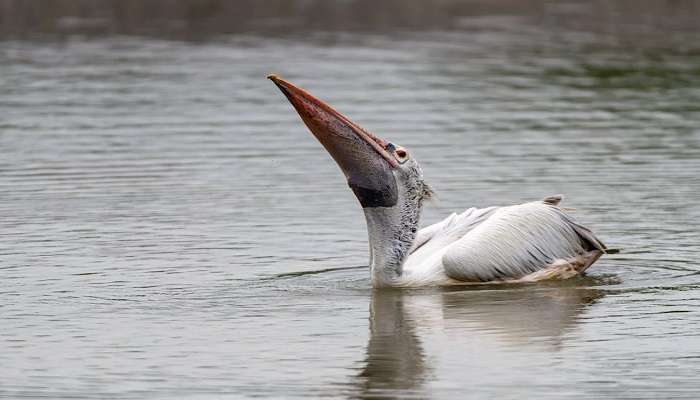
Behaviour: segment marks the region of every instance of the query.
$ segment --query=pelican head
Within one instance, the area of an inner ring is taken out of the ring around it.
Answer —
[[[310,93],[275,75],[269,75],[269,79],[275,83],[292,104],[310,131],[325,148],[339,166],[363,209],[366,217],[370,246],[370,268],[374,286],[388,286],[402,275],[402,264],[416,236],[423,200],[431,194],[429,186],[424,182],[420,166],[406,148],[384,140],[365,130]]]

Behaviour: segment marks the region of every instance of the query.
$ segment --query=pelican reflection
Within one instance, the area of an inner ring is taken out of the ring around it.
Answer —
[[[370,309],[370,334],[363,368],[356,380],[359,398],[429,398],[427,385],[435,368],[432,364],[438,364],[443,356],[460,357],[471,360],[472,368],[480,368],[480,363],[487,363],[482,354],[519,351],[525,348],[534,352],[557,352],[569,331],[573,331],[587,308],[605,295],[602,290],[562,284],[541,286],[535,289],[521,285],[504,288],[461,288],[457,290],[385,290],[373,292]]]

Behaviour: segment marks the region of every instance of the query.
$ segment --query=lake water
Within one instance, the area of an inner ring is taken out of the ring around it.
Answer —
[[[0,42],[0,393],[5,398],[412,398],[698,398],[700,385],[700,52],[673,45],[649,50],[602,42],[595,36],[564,30],[556,34],[508,17],[466,19],[463,30],[366,33],[319,32],[302,36],[236,35],[189,41],[117,36]],[[264,77],[272,71],[307,89],[371,131],[411,150],[439,198],[426,208],[423,225],[472,206],[509,205],[563,192],[579,221],[591,227],[608,246],[622,249],[619,254],[603,256],[585,277],[557,283],[441,289],[372,291],[368,275],[366,233],[362,212],[336,165],[307,131],[281,92]]]

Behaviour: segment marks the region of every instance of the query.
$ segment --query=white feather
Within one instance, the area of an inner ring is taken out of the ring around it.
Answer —
[[[403,275],[392,286],[413,286],[462,284],[466,282],[486,282],[509,281],[521,279],[526,280],[528,276],[549,276],[553,274],[543,275],[541,271],[561,261],[583,257],[584,265],[591,250],[599,250],[594,254],[602,254],[605,248],[589,231],[576,223],[552,202],[540,201],[513,206],[478,209],[472,208],[459,215],[453,214],[441,221],[419,231],[408,256],[403,262]]]

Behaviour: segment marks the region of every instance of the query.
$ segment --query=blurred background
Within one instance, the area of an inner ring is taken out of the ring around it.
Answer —
[[[700,227],[700,1],[432,1],[300,0],[278,1],[168,0],[0,0],[0,355],[0,398],[496,398],[696,398],[699,387]],[[409,148],[439,198],[425,207],[423,226],[473,206],[508,205],[562,193],[577,219],[622,253],[603,257],[580,279],[540,284],[373,292],[368,278],[366,232],[361,210],[337,167],[306,129],[283,95],[264,77],[273,72],[309,90],[375,134]]]
[[[495,0],[491,1],[469,0],[405,1],[391,0],[379,1],[357,0],[330,1],[316,0],[268,0],[262,1],[182,0],[55,0],[48,2],[37,0],[1,0],[1,32],[8,37],[34,37],[77,34],[82,35],[112,35],[121,34],[200,39],[223,34],[255,33],[280,36],[319,30],[327,31],[384,32],[395,30],[454,30],[469,24],[465,18],[502,16],[522,19],[554,33],[560,29],[607,35],[610,42],[634,44],[644,47],[652,44],[663,45],[672,36],[696,33],[699,4],[692,0],[644,1],[595,1]]]

